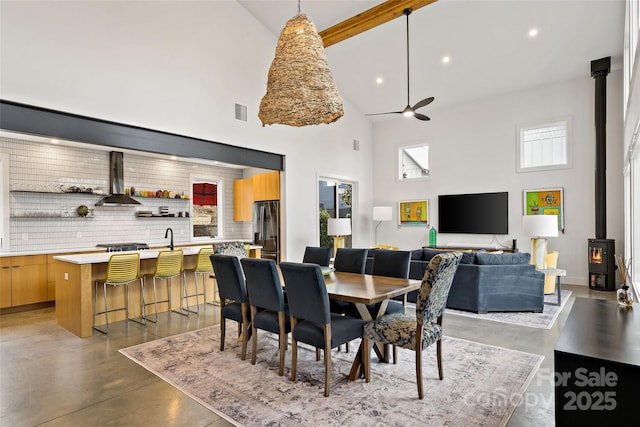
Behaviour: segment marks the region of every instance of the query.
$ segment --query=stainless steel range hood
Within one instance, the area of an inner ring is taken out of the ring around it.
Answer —
[[[124,182],[123,159],[123,153],[112,151],[110,154],[110,195],[97,202],[95,206],[116,207],[131,207],[141,205],[141,203],[134,199],[124,194]]]

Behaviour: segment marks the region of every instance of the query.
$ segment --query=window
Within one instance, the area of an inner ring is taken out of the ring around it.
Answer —
[[[221,212],[221,182],[214,178],[192,178],[192,195],[191,199],[192,209],[192,237],[194,240],[215,238],[221,236],[221,231],[218,225],[222,223]]]
[[[400,147],[398,153],[398,180],[404,181],[405,180],[424,179],[429,177],[429,146],[424,144],[419,145]]]
[[[569,154],[569,133],[570,121],[567,119],[554,122],[523,126],[518,126],[518,144],[517,148],[518,156],[518,163],[517,168],[518,172],[566,168],[570,167]]]

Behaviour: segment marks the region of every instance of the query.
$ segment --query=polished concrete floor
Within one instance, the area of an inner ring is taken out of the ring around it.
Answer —
[[[224,426],[230,424],[160,379],[118,353],[119,349],[140,343],[219,323],[218,307],[207,305],[198,316],[192,315],[187,318],[177,314],[162,314],[157,325],[149,323],[146,327],[132,322],[118,322],[110,325],[110,334],[105,336],[95,331],[92,337],[81,339],[57,326],[54,308],[0,315],[0,426],[101,426],[105,425],[122,426],[160,425],[165,426]],[[576,296],[596,298],[615,299],[614,292],[590,291],[587,287],[566,285],[573,293],[552,329],[544,330],[445,314],[444,326],[446,335],[541,355],[545,358],[537,376],[523,395],[523,402],[518,406],[509,422],[509,427],[553,425],[553,386],[547,376],[553,369],[553,349]]]

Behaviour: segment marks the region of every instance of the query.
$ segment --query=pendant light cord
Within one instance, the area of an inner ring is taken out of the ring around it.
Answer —
[[[411,14],[412,10],[411,8],[406,8],[404,12],[406,16],[406,28],[407,35],[406,36],[407,41],[406,45],[407,51],[407,105],[410,105],[410,75],[409,68],[410,70],[409,57],[409,15]]]
[[[298,0],[298,15],[301,14],[301,0]]]

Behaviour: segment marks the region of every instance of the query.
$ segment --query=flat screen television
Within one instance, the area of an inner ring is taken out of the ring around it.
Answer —
[[[443,195],[438,195],[438,233],[489,234],[504,235],[508,234],[508,192]]]

